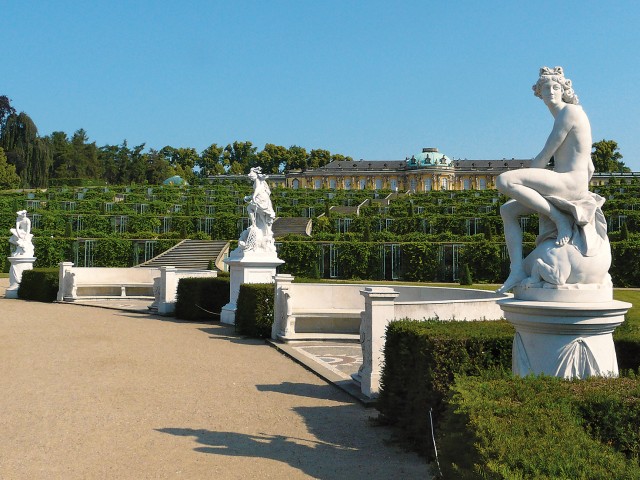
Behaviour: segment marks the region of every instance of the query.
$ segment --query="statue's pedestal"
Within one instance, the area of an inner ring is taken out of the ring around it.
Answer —
[[[227,324],[235,324],[235,318],[237,307],[237,302],[240,286],[241,284],[260,283],[274,283],[274,278],[278,266],[282,265],[284,261],[278,258],[275,253],[271,255],[247,254],[240,256],[231,256],[224,261],[230,268],[230,302],[221,309],[221,322]]]
[[[9,280],[10,284],[5,293],[5,298],[11,298],[13,299],[18,298],[18,291],[22,276],[24,271],[33,269],[33,265],[36,260],[36,257],[12,256],[11,257],[7,257],[11,265],[9,273]]]
[[[564,378],[585,378],[591,376],[618,376],[617,359],[612,336],[613,331],[624,321],[624,316],[632,304],[613,300],[587,303],[573,303],[549,301],[522,300],[514,298],[498,301],[506,319],[515,326],[516,332],[514,339],[512,366],[514,375],[542,374]]]

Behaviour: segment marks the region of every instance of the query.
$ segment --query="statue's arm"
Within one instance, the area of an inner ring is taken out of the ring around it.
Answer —
[[[534,168],[545,168],[548,163],[574,126],[576,121],[576,113],[570,108],[568,107],[559,113],[554,122],[553,128],[542,150],[533,160],[531,166]]]

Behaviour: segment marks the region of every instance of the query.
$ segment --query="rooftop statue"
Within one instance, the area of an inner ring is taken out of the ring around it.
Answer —
[[[34,257],[34,246],[32,242],[33,235],[31,233],[31,222],[27,215],[27,210],[21,210],[17,212],[16,227],[10,229],[11,236],[8,241],[14,246],[11,257]]]
[[[249,227],[241,234],[239,241],[239,249],[244,252],[259,252],[272,254],[276,253],[272,230],[272,225],[275,219],[275,214],[270,197],[271,192],[266,180],[268,176],[261,173],[261,167],[253,167],[247,177],[253,181],[254,190],[252,194],[245,197],[244,200],[248,203],[247,207],[250,223]]]
[[[553,128],[542,150],[533,160],[530,168],[504,172],[497,178],[496,186],[499,191],[510,198],[501,208],[506,242],[510,260],[510,275],[497,292],[504,293],[516,287],[533,288],[580,288],[584,286],[611,287],[608,271],[612,259],[606,229],[606,221],[600,209],[605,199],[587,190],[594,168],[591,158],[592,140],[590,124],[586,114],[579,104],[570,79],[565,78],[562,67],[542,67],[537,82],[533,87],[534,94],[543,100],[554,119]],[[522,234],[519,217],[537,212],[540,219],[540,233],[536,240],[536,249],[523,260]],[[553,157],[554,162],[553,171],[546,168]]]

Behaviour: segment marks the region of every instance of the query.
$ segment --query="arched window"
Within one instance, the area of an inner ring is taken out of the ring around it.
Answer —
[[[424,191],[431,191],[433,187],[433,183],[431,178],[427,178],[424,182]]]
[[[470,190],[471,188],[470,180],[468,178],[464,178],[466,179],[463,179],[463,190]]]
[[[359,184],[360,187],[358,187],[362,190],[366,189],[366,180],[364,179],[360,179]]]
[[[487,187],[487,182],[485,178],[480,178],[479,181],[479,190],[485,190]]]
[[[315,181],[314,179],[314,189],[321,189],[322,187],[322,181],[320,179],[316,179]]]
[[[334,179],[330,179],[329,184],[329,188],[332,189],[336,189],[336,180]]]
[[[294,189],[298,189],[299,187],[299,181],[298,179],[294,179],[292,183],[292,188]]]
[[[441,181],[441,190],[448,190],[448,179],[446,178],[442,178]]]
[[[350,190],[352,187],[352,183],[351,179],[345,179],[344,184],[345,191],[346,190]]]
[[[391,179],[390,182],[390,187],[392,191],[396,191],[398,190],[398,186],[397,181],[396,179]]]
[[[383,184],[382,179],[379,179],[379,178],[375,180],[375,189],[377,190],[381,190],[383,188]]]

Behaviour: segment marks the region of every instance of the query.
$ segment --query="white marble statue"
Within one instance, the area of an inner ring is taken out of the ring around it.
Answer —
[[[592,141],[590,123],[575,94],[570,80],[564,77],[563,69],[543,67],[533,89],[535,95],[543,100],[554,119],[553,128],[542,150],[533,160],[530,168],[504,172],[497,178],[496,186],[499,191],[510,198],[501,208],[507,247],[510,259],[511,274],[497,292],[503,293],[520,286],[527,288],[556,288],[568,285],[578,288],[583,285],[610,287],[608,271],[611,261],[611,253],[606,231],[606,221],[600,209],[605,199],[588,191],[589,182],[594,170],[591,158]],[[534,213],[540,214],[540,233],[535,250],[523,260],[522,234],[519,217]],[[553,156],[553,171],[545,168]]]
[[[27,215],[27,210],[21,210],[17,212],[16,227],[10,229],[11,235],[9,242],[14,246],[11,257],[34,257],[34,246],[32,242],[33,235],[31,233],[31,222]]]
[[[252,194],[245,197],[244,200],[248,203],[247,207],[250,223],[249,227],[241,234],[239,241],[239,248],[244,252],[262,252],[275,254],[276,250],[273,238],[272,225],[275,219],[275,214],[270,197],[271,192],[266,180],[268,176],[261,173],[261,167],[253,167],[248,175],[250,179],[254,182],[254,190]]]

